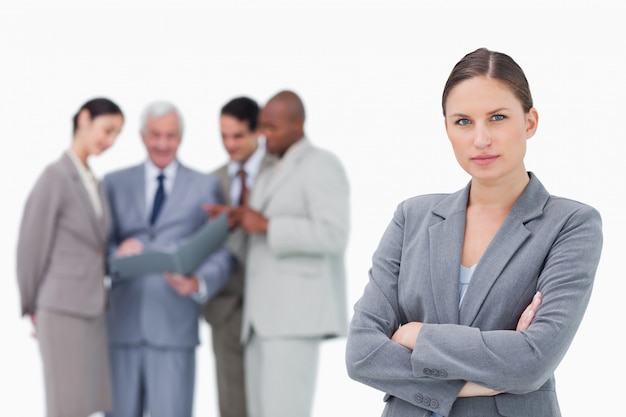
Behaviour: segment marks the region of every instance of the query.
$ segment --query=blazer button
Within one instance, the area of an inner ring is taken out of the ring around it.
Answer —
[[[440,371],[436,369],[435,368],[432,372],[432,376],[437,377],[441,376],[440,375]]]
[[[439,406],[439,404],[437,400],[432,399],[430,402],[430,406],[435,409],[437,409]]]
[[[417,394],[416,397],[416,402],[418,403],[422,403],[423,401],[423,396],[421,394]]]
[[[424,368],[423,371],[424,374],[428,376],[431,376],[432,374],[432,370],[428,368]]]
[[[431,399],[427,397],[425,397],[423,402],[425,406],[430,406],[431,404]]]
[[[443,378],[447,378],[448,376],[447,372],[444,370],[440,370],[439,373],[440,371],[440,376]]]

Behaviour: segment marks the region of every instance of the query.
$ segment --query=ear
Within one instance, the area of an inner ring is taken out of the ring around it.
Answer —
[[[88,126],[91,122],[91,115],[88,109],[84,108],[79,112],[77,120],[77,127],[80,128]]]
[[[304,132],[304,122],[305,122],[304,118],[299,118],[295,121],[295,125],[298,131],[300,132]]]
[[[526,115],[526,138],[529,139],[533,137],[536,132],[538,125],[538,112],[533,106]]]

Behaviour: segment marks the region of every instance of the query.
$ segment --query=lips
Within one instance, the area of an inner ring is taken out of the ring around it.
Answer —
[[[483,166],[488,165],[497,159],[499,157],[496,155],[479,155],[472,158],[470,159],[474,162],[479,165]]]

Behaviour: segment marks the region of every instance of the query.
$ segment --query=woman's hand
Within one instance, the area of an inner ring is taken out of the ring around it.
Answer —
[[[392,335],[391,340],[411,350],[412,351],[424,323],[418,322],[410,322],[403,325]],[[535,295],[530,303],[521,315],[515,331],[523,331],[528,329],[534,318],[536,311],[541,304],[542,300],[542,294],[538,291]],[[501,392],[485,387],[468,380],[459,393],[457,397],[494,396],[500,394]]]
[[[500,394],[501,392],[482,386],[472,382],[466,382],[466,383],[456,397],[462,398],[460,397],[467,397],[488,396],[494,396]]]
[[[120,257],[135,255],[139,254],[143,252],[143,243],[139,240],[135,238],[128,238],[119,245],[115,254],[115,256]]]
[[[531,302],[524,311],[520,317],[515,331],[523,331],[528,329],[533,320],[535,316],[536,311],[541,304],[542,300],[542,296],[541,292],[537,291],[533,298]]]
[[[36,315],[34,314],[30,314],[32,315],[29,315],[31,322],[33,326],[33,330],[31,332],[31,337],[36,338],[37,338],[37,334],[36,330],[37,324]]]
[[[530,303],[521,315],[516,328],[516,331],[523,331],[528,329],[534,318],[536,311],[541,304],[542,298],[542,294],[538,291],[535,295]],[[460,397],[493,396],[502,393],[480,385],[473,382],[466,382],[466,383],[457,396]]]
[[[417,340],[420,331],[424,323],[418,322],[410,322],[403,325],[392,335],[391,340],[411,350],[412,350]]]

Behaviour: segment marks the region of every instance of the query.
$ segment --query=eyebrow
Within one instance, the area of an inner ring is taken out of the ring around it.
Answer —
[[[510,110],[510,109],[506,107],[503,107],[484,113],[489,115],[496,114],[503,111]],[[449,117],[455,118],[459,117],[462,118],[466,118],[469,116],[468,115],[461,113],[455,113],[448,116]]]

